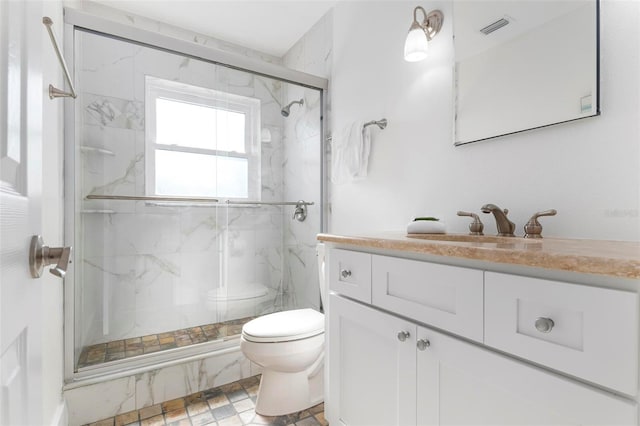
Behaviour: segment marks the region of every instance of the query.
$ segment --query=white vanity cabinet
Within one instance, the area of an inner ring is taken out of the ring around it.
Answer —
[[[597,366],[593,360],[591,365],[597,372],[576,370],[564,371],[554,357],[539,359],[517,351],[518,345],[510,347],[511,340],[500,339],[506,330],[519,335],[513,306],[531,299],[511,291],[504,316],[488,315],[487,309],[493,309],[495,290],[509,275],[492,277],[491,306],[486,303],[487,291],[484,271],[385,256],[354,252],[360,254],[361,266],[371,264],[371,292],[363,291],[364,282],[358,281],[359,294],[372,295],[371,299],[354,297],[342,293],[341,273],[335,262],[328,277],[330,292],[327,309],[327,351],[326,364],[328,384],[325,400],[325,413],[330,424],[335,425],[561,425],[638,425],[638,405],[629,397],[623,397],[539,366],[545,365],[567,374],[591,380],[602,372],[624,370],[627,366]],[[612,320],[632,323],[608,343],[631,339],[626,345],[611,348],[615,356],[601,359],[627,363],[632,359],[635,365],[628,373],[632,378],[626,381],[616,378],[613,384],[621,384],[620,392],[634,390],[633,383],[637,381],[637,316],[624,317],[638,309],[636,293],[574,285],[570,291],[585,292],[590,302],[593,298],[592,291],[604,290],[602,303],[620,307],[621,313]],[[486,318],[491,318],[491,327],[500,326],[491,348],[486,341]],[[331,249],[328,263],[351,257],[348,250]],[[575,305],[589,327],[592,304]],[[560,300],[571,306],[560,291]],[[527,339],[537,339],[546,344],[550,342],[534,336]],[[591,341],[587,338],[585,347],[590,348]],[[543,306],[558,306],[557,301]],[[367,275],[360,270],[359,277]],[[452,291],[443,288],[448,284]]]

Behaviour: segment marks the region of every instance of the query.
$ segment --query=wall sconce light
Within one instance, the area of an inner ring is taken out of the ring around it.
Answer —
[[[435,10],[428,13],[421,6],[417,6],[413,12],[413,22],[410,27],[405,43],[404,52],[404,59],[409,62],[415,62],[420,61],[426,58],[428,49],[428,42],[432,40],[435,35],[440,31],[443,20],[443,15],[441,11]],[[418,10],[422,12],[424,19],[422,23],[418,23],[417,14]]]

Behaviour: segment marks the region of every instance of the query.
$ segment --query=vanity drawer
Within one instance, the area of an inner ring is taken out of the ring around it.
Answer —
[[[371,254],[339,249],[331,249],[329,256],[329,286],[330,290],[345,296],[351,298],[367,303],[371,303]]]
[[[635,395],[638,388],[638,299],[635,293],[497,273],[485,272],[485,344],[540,364],[630,395]],[[544,327],[552,327],[547,331]]]
[[[376,306],[429,325],[481,342],[483,341],[483,271],[405,259],[374,255],[372,259],[372,303]]]

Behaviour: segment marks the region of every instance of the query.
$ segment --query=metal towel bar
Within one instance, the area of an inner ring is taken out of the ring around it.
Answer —
[[[64,72],[65,77],[70,89],[70,92],[66,92],[51,85],[49,85],[49,95],[50,99],[62,97],[70,97],[74,99],[78,97],[77,96],[73,83],[72,83],[67,65],[63,57],[52,28],[53,23],[51,19],[45,16],[42,20],[43,23],[46,27],[48,32],[56,54]]]
[[[378,128],[382,130],[386,128],[388,124],[388,120],[385,118],[383,118],[379,120],[374,120],[367,122],[363,124],[363,129],[369,126],[374,125],[378,126]],[[332,141],[332,136],[329,136],[325,139],[328,141]]]
[[[92,194],[86,196],[86,199],[91,200],[105,200],[128,201],[139,201],[172,202],[195,202],[202,203],[206,202],[217,203],[220,201],[216,198],[204,197],[197,197],[163,196],[140,196],[118,195],[104,195]]]
[[[257,201],[240,201],[230,200],[220,201],[219,199],[207,197],[193,197],[171,196],[141,196],[119,195],[109,195],[91,194],[86,196],[86,199],[91,200],[108,200],[131,201],[175,202],[215,203],[234,205],[271,205],[275,206],[282,205],[291,205],[295,206],[302,205],[307,206],[314,205],[314,202],[308,202],[303,200],[295,201],[271,201],[267,202]]]
[[[379,120],[374,120],[367,122],[363,125],[363,128],[365,128],[372,125],[377,125],[381,130],[385,129],[388,123],[388,122],[386,118],[383,118]]]
[[[296,206],[300,205],[309,206],[314,205],[314,202],[308,202],[303,200],[295,201],[285,201],[267,202],[245,201],[232,201],[228,200],[224,203],[231,205],[271,205],[275,206],[282,205],[280,206],[291,205]]]

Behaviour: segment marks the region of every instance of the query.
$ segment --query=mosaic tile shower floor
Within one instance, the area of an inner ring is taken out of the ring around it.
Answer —
[[[136,426],[240,426],[246,425],[301,426],[324,426],[329,425],[324,417],[324,404],[320,404],[300,412],[283,416],[266,417],[255,413],[255,400],[259,385],[259,375],[236,382],[162,403],[92,423],[87,426],[123,426],[127,425]]]
[[[241,334],[242,326],[255,317],[247,317],[214,324],[210,324],[156,334],[143,336],[97,344],[85,347],[82,351],[78,361],[78,368],[97,365],[105,363],[169,349],[197,344],[205,342],[218,340]]]

